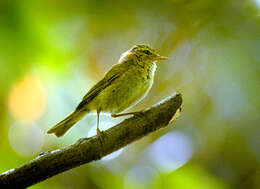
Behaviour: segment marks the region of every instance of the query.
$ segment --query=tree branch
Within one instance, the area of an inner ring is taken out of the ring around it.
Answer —
[[[97,135],[90,138],[84,138],[79,140],[74,144],[62,149],[42,153],[37,157],[29,162],[21,166],[3,173],[0,176],[0,188],[24,188],[46,179],[52,176],[94,160],[98,160],[107,155],[154,131],[167,126],[174,118],[177,111],[181,108],[182,98],[180,94],[174,94],[174,95],[166,99],[162,102],[139,114],[136,115],[103,132],[102,137],[102,145]]]

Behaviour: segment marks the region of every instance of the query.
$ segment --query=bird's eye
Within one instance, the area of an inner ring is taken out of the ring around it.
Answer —
[[[146,50],[143,51],[143,52],[148,55],[152,54],[151,53],[150,51]]]

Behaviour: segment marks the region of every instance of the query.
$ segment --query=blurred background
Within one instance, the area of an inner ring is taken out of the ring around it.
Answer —
[[[23,0],[0,0],[0,7],[0,173],[27,162],[42,152],[67,146],[82,137],[95,135],[96,115],[88,115],[63,138],[57,138],[52,135],[46,135],[46,131],[72,111],[84,95],[119,58],[121,54],[135,44],[146,43],[157,49],[160,54],[169,57],[168,61],[159,63],[152,89],[146,98],[131,110],[140,110],[149,107],[178,90],[184,97],[183,110],[179,118],[167,128],[154,133],[96,162],[84,165],[61,174],[31,187],[35,189],[52,188],[52,189],[89,188],[105,189],[110,188],[120,189],[169,188],[199,189],[260,188],[260,33],[260,0],[162,0],[158,1],[138,0],[127,1],[87,0]],[[101,129],[107,129],[125,118],[114,119],[102,114],[101,119]]]

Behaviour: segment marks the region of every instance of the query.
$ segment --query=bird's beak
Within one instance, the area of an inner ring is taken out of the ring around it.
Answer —
[[[168,60],[170,58],[163,56],[158,55],[153,59],[156,61],[164,60]]]

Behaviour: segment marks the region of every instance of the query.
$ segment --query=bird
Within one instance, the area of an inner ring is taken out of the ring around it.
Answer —
[[[63,136],[67,131],[87,114],[93,112],[97,113],[97,135],[100,137],[103,131],[100,131],[99,126],[100,113],[109,113],[112,117],[116,117],[136,114],[138,112],[120,113],[133,106],[143,99],[147,95],[153,84],[154,76],[156,69],[156,62],[169,59],[167,57],[159,55],[156,51],[146,44],[139,44],[134,46],[122,54],[117,63],[112,66],[105,74],[102,79],[91,88],[83,98],[74,111],[63,120],[58,123],[46,132],[49,134],[54,134],[58,137]]]

